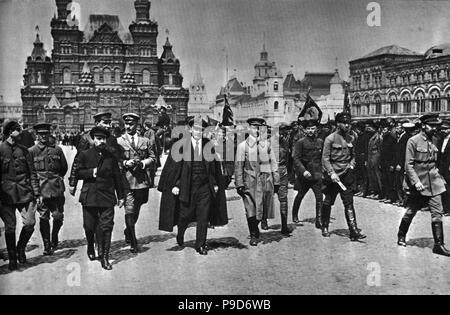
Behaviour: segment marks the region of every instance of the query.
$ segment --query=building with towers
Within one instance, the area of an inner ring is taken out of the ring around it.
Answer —
[[[200,116],[206,120],[208,116],[213,117],[213,113],[212,108],[213,103],[209,101],[208,95],[206,89],[205,84],[200,72],[200,66],[197,64],[193,81],[189,84],[189,90],[188,115],[195,116]]]
[[[176,58],[168,37],[163,47],[163,54],[158,58],[157,51],[158,23],[150,18],[150,10],[151,4],[149,0],[138,0],[134,2],[136,17],[127,30],[122,25],[118,16],[91,14],[83,31],[78,24],[73,22],[73,18],[69,9],[72,0],[56,0],[57,13],[51,21],[51,34],[53,38],[53,50],[49,56],[37,32],[33,50],[27,61],[24,76],[24,85],[21,91],[23,107],[24,122],[28,124],[45,121],[53,124],[63,130],[74,130],[87,129],[93,126],[92,116],[101,111],[112,111],[114,121],[119,122],[121,116],[124,112],[133,111],[139,113],[141,117],[157,120],[157,111],[156,102],[161,96],[171,109],[168,114],[174,122],[184,119],[187,114],[187,105],[189,97],[189,90],[183,88],[183,78],[180,72],[180,61]]]

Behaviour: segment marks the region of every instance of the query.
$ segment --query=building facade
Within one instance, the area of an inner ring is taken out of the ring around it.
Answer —
[[[117,123],[124,112],[133,111],[146,118],[153,120],[157,113],[155,102],[161,95],[172,108],[169,114],[174,122],[186,118],[189,90],[182,88],[183,78],[180,72],[180,62],[175,56],[168,38],[165,43],[161,57],[157,56],[158,23],[150,19],[150,0],[136,0],[134,4],[136,12],[136,18],[127,31],[123,27],[118,16],[108,15],[91,15],[85,28],[82,32],[77,24],[70,23],[70,13],[67,9],[72,0],[56,0],[58,14],[51,20],[51,32],[53,39],[52,57],[48,56],[43,44],[37,34],[32,53],[27,60],[24,78],[24,86],[21,91],[23,107],[24,122],[30,124],[45,121],[53,124],[64,130],[77,130],[91,128],[93,124],[92,116],[101,111],[111,111],[114,119]]]
[[[353,114],[356,119],[375,119],[387,117],[410,119],[415,119],[426,112],[438,112],[445,116],[450,116],[450,43],[432,47],[423,54],[418,53],[395,45],[381,48],[367,55],[350,62],[350,71],[351,81],[349,93]]]
[[[208,117],[213,117],[212,102],[210,102],[208,96],[203,78],[202,78],[199,65],[197,65],[193,81],[189,84],[189,90],[188,115],[195,116],[200,116],[204,119],[207,120]]]
[[[20,103],[8,103],[4,102],[3,97],[4,96],[0,95],[0,124],[2,124],[6,119],[17,120],[22,119],[22,104]]]

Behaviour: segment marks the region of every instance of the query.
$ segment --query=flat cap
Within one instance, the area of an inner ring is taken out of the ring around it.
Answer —
[[[100,112],[93,116],[94,120],[97,121],[105,120],[106,119],[111,120],[112,118],[112,114],[109,112]]]
[[[108,130],[99,126],[95,126],[97,127],[92,128],[90,132],[90,135],[93,139],[96,136],[100,136],[102,137],[109,138],[111,134],[110,133]]]
[[[140,120],[140,116],[138,114],[132,113],[126,113],[122,115],[122,118],[124,121],[129,120],[138,121]]]
[[[439,119],[439,114],[437,113],[428,113],[426,114],[421,116],[419,119],[422,124],[435,125],[439,125],[443,122]]]
[[[313,119],[307,119],[302,121],[302,126],[305,128],[309,127],[318,126],[319,122],[317,120]]]
[[[261,118],[257,118],[257,117],[255,118],[251,118],[247,120],[247,122],[249,125],[256,126],[266,126],[267,124],[265,120]]]
[[[33,128],[36,132],[37,133],[49,133],[51,130],[51,124],[47,123],[40,123],[35,125],[34,124]]]
[[[336,123],[351,123],[351,115],[349,113],[345,112],[340,112],[342,113],[338,113],[335,118]]]

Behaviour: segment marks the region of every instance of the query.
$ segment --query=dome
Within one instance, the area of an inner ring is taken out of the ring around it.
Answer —
[[[434,58],[447,55],[450,55],[450,43],[443,43],[445,44],[436,45],[427,50],[425,54],[426,58]]]

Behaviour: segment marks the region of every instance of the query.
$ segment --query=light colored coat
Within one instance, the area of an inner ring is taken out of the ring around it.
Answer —
[[[258,143],[254,137],[250,136],[246,140],[238,145],[235,163],[235,181],[236,187],[245,187],[244,205],[248,217],[256,216],[259,221],[264,217],[269,219],[274,218],[274,186],[280,184],[280,178],[274,150],[272,150],[270,142],[266,141],[262,141]]]
[[[138,139],[135,149],[130,142],[127,133],[118,138],[117,143],[123,148],[125,160],[121,161],[122,165],[124,165],[125,174],[131,190],[135,190],[149,188],[153,187],[152,177],[150,171],[154,167],[156,159],[150,140],[147,138],[135,135]],[[136,160],[134,159],[140,160],[146,167],[139,165],[133,169],[125,168],[125,162],[129,160]]]

